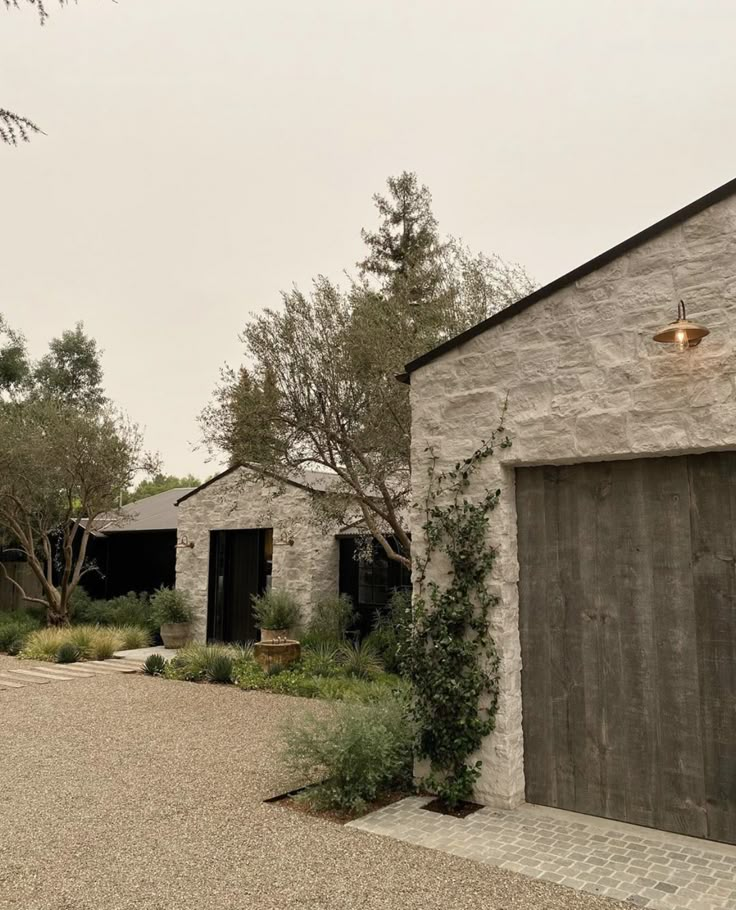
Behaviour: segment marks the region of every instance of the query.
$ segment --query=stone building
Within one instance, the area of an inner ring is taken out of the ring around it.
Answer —
[[[178,499],[178,536],[176,566],[176,587],[190,593],[195,611],[194,633],[198,641],[251,641],[259,638],[251,609],[251,597],[269,588],[294,594],[307,617],[312,606],[321,599],[341,593],[351,596],[357,613],[356,633],[367,632],[376,610],[385,605],[393,590],[408,583],[397,564],[390,564],[377,552],[372,560],[361,559],[355,543],[361,532],[357,528],[324,527],[314,513],[311,493],[297,485],[267,485],[255,479],[236,465]],[[309,471],[308,482],[312,489],[326,489],[331,475]]]
[[[481,802],[509,808],[525,800],[736,843],[736,376],[736,181],[732,181],[407,365],[411,387],[414,502],[425,501],[429,444],[437,453],[439,471],[472,453],[497,425],[507,397],[506,428],[513,444],[482,464],[470,495],[500,488],[500,505],[491,515],[489,542],[498,552],[492,585],[501,600],[491,620],[501,657],[501,695],[496,728],[480,751],[483,768],[476,795]],[[682,299],[691,319],[711,330],[698,346],[663,344],[652,339],[658,328],[674,319]],[[428,567],[429,579],[446,581],[444,565],[437,559]],[[419,514],[413,528],[414,553],[423,553]]]

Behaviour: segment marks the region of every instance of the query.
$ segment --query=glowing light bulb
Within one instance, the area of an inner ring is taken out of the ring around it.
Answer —
[[[678,351],[683,352],[688,349],[688,336],[686,331],[682,329],[678,329],[675,333],[675,342]]]

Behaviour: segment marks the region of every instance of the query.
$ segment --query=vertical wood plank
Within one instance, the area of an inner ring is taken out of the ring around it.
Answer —
[[[688,461],[690,478],[693,567],[697,637],[698,666],[700,681],[703,762],[708,837],[736,844],[736,454],[724,452],[690,457]]]

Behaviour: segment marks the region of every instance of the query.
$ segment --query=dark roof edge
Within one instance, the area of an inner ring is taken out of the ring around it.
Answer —
[[[188,499],[222,478],[228,475],[242,466],[236,463],[218,474],[215,475],[177,500],[174,504],[176,506]]]
[[[409,382],[411,373],[494,326],[522,312],[530,306],[614,260],[626,252],[718,202],[736,193],[736,182],[735,178],[632,236],[493,315],[462,333],[448,340],[406,364],[405,372],[396,377],[403,382]]]

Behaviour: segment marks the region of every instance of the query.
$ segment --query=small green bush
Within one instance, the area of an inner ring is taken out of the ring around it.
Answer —
[[[191,643],[178,650],[176,654],[169,663],[171,676],[180,680],[197,681],[206,679],[215,667],[219,673],[226,660],[230,668],[229,676],[232,675],[233,667],[239,655],[239,650],[223,644],[211,644]],[[219,678],[219,682],[225,681]]]
[[[70,641],[64,641],[59,647],[56,654],[56,662],[62,664],[68,664],[77,662],[80,658],[80,650]]]
[[[187,623],[192,621],[193,613],[188,592],[164,587],[159,587],[151,599],[152,613],[158,625],[166,624]]]
[[[23,643],[28,635],[39,627],[39,622],[35,617],[24,611],[0,612],[0,652],[15,653],[20,649],[17,643]]]
[[[344,642],[340,647],[338,653],[338,660],[347,675],[353,676],[364,679],[371,679],[379,675],[385,669],[375,649],[370,642],[367,640],[362,642]]]
[[[415,735],[407,701],[400,698],[389,698],[370,705],[347,703],[336,705],[330,717],[303,715],[285,729],[284,761],[290,771],[306,780],[322,778],[324,782],[309,790],[304,798],[316,808],[356,812],[388,790],[411,787],[413,754]]]
[[[233,676],[233,680],[238,687],[245,690],[259,690],[266,689],[269,683],[269,678],[254,660],[247,660],[243,661],[238,661],[234,669]]]
[[[287,592],[281,592],[270,590],[259,596],[253,596],[253,613],[259,628],[269,630],[289,630],[298,626],[301,620],[301,607],[292,595]]]
[[[331,641],[319,641],[304,648],[301,664],[303,672],[309,675],[322,676],[331,676],[340,675],[343,671],[338,661],[339,653],[339,648],[337,644]]]
[[[150,646],[152,637],[148,629],[135,625],[125,625],[121,626],[113,626],[109,629],[121,638],[122,646],[118,650],[129,650],[146,648]]]
[[[20,654],[21,657],[36,660],[54,662],[59,648],[68,638],[63,637],[70,630],[57,628],[44,628],[31,633],[26,639]]]
[[[166,670],[167,662],[161,654],[155,653],[149,655],[144,662],[143,668],[145,674],[152,676],[163,676]]]
[[[126,595],[107,600],[92,600],[84,589],[77,587],[72,596],[72,621],[77,624],[99,625],[136,626],[152,632],[159,628],[154,616],[150,600],[147,594],[130,592]]]
[[[324,642],[336,643],[343,641],[357,618],[351,596],[343,595],[322,599],[313,606],[307,625],[304,640],[312,644]]]
[[[394,673],[400,673],[404,672],[403,662],[406,655],[410,632],[411,614],[411,595],[405,591],[397,591],[391,597],[385,609],[377,612],[374,622],[373,630],[367,638],[383,663],[387,671]]]

